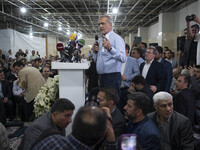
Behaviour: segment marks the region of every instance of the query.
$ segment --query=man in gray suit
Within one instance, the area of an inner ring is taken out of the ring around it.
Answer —
[[[189,119],[177,112],[173,110],[173,101],[172,97],[169,93],[165,92],[159,92],[155,94],[153,98],[154,102],[154,106],[156,110],[156,111],[149,114],[148,115],[154,122],[157,126],[160,132],[161,140],[161,150],[192,150],[194,149],[194,145],[193,134],[191,126]]]
[[[64,98],[62,99],[58,99],[54,104],[52,107],[50,112],[46,113],[45,114],[38,118],[26,129],[24,137],[24,143],[23,141],[21,147],[23,147],[23,150],[29,150],[34,143],[37,139],[42,133],[43,132],[48,129],[54,129],[58,131],[61,135],[65,136],[65,129],[68,125],[68,124],[72,122],[71,116],[72,118],[73,111],[75,108],[74,104],[70,101],[68,99],[64,99]]]
[[[122,133],[124,133],[126,126],[126,122],[124,117],[116,106],[117,98],[118,98],[116,90],[113,88],[108,87],[104,87],[100,89],[98,94],[97,97],[99,101],[99,106],[102,107],[106,107],[110,109],[111,117],[112,117],[113,127],[115,135],[115,137],[119,137]]]

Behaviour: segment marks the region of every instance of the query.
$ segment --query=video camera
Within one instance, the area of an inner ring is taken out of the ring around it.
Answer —
[[[196,15],[192,14],[191,16],[187,15],[189,16],[186,16],[185,20],[186,18],[186,21],[190,22],[188,21],[194,21],[194,19]]]

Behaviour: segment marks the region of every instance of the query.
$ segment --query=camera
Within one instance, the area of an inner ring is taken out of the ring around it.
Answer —
[[[186,21],[194,21],[194,17],[197,15],[192,14],[191,16],[187,15],[189,16],[186,16],[186,19],[185,17]]]

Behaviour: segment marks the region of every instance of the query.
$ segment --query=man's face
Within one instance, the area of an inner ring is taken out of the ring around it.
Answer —
[[[162,119],[166,120],[168,119],[172,116],[173,112],[173,103],[172,99],[168,99],[170,100],[165,100],[163,101],[159,100],[156,105],[155,103],[154,106],[158,113],[161,120]]]
[[[54,123],[59,127],[63,129],[67,127],[70,122],[71,124],[72,120],[73,110],[66,110],[63,112],[55,112],[51,115],[54,115],[55,121]]]
[[[139,57],[137,51],[138,50],[133,49],[131,56],[135,58],[138,58]]]
[[[134,104],[134,101],[132,100],[128,100],[126,105],[124,106],[125,114],[128,118],[128,119],[133,121],[133,120],[137,119],[137,110],[138,110]]]
[[[4,72],[0,73],[0,81],[3,81],[5,79]]]
[[[50,72],[48,67],[44,67],[43,70],[42,75],[44,78],[48,78],[50,73]]]
[[[35,51],[32,51],[32,55],[34,56],[35,55]]]
[[[165,53],[165,57],[168,59],[171,59],[171,52],[170,51],[166,51]]]
[[[97,96],[97,98],[99,101],[99,107],[109,107],[108,101],[107,101],[105,97],[105,93],[103,92],[99,92]]]
[[[197,80],[199,80],[200,78],[200,68],[195,68],[194,75]]]
[[[112,24],[107,21],[109,20],[105,17],[101,17],[98,22],[99,27],[100,31],[103,35],[105,35],[112,30]]]
[[[145,57],[147,61],[152,61],[156,56],[157,55],[153,53],[153,49],[148,49],[146,53],[145,52]]]
[[[186,88],[186,84],[185,81],[184,76],[180,76],[180,78],[179,76],[176,82],[176,89],[178,90],[182,90]]]
[[[22,66],[18,67],[20,66],[15,66],[14,68],[17,74],[22,68],[24,67]]]

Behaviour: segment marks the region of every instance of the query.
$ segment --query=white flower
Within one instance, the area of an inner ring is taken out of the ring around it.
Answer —
[[[59,76],[57,75],[53,78],[49,78],[46,84],[41,88],[34,101],[34,112],[36,117],[38,117],[49,111],[50,111],[52,104],[60,97],[58,97],[59,95]]]

